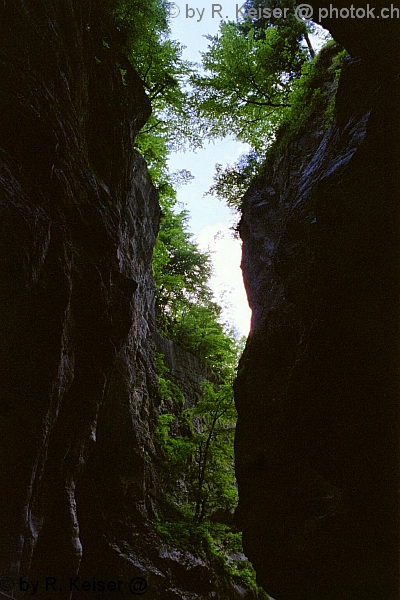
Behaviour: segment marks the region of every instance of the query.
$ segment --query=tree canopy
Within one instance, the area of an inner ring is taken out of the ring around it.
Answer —
[[[223,136],[232,133],[240,140],[248,143],[255,150],[260,153],[264,151],[285,116],[290,105],[289,96],[295,79],[301,75],[302,65],[314,55],[306,24],[296,20],[294,13],[295,4],[289,0],[274,2],[267,0],[260,2],[246,2],[246,15],[249,9],[256,7],[255,13],[260,14],[259,8],[289,10],[287,18],[249,18],[236,22],[221,22],[219,35],[208,36],[209,43],[208,50],[202,55],[203,73],[194,73],[191,78],[194,91],[192,99],[193,109],[204,128],[210,136]]]

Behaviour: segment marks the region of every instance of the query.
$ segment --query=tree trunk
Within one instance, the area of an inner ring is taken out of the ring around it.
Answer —
[[[314,58],[315,56],[315,52],[311,43],[311,41],[308,35],[308,33],[305,33],[304,37],[308,47],[311,57]]]

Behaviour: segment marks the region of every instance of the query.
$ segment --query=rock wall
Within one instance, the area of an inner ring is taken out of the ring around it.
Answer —
[[[142,158],[133,149],[133,138],[150,114],[150,105],[139,79],[118,49],[121,45],[99,2],[17,0],[1,2],[0,124],[1,242],[1,308],[0,453],[2,480],[0,515],[0,575],[38,581],[42,589],[45,575],[58,578],[76,575],[80,564],[90,575],[117,576],[105,553],[100,564],[101,544],[107,544],[105,523],[92,518],[113,514],[128,503],[143,519],[151,513],[152,470],[146,452],[155,454],[150,434],[156,423],[156,379],[152,355],[153,302],[152,251],[160,217],[157,196]],[[66,587],[56,597],[70,597]],[[127,70],[124,86],[119,67]],[[101,40],[110,40],[108,49]],[[18,588],[7,590],[18,595]]]
[[[201,385],[204,380],[214,381],[215,377],[209,368],[204,364],[195,356],[172,341],[162,336],[159,332],[155,332],[153,336],[157,351],[163,355],[164,359],[164,363],[177,383],[184,396],[185,402],[185,408],[193,408],[197,402],[202,396],[202,389]]]
[[[400,128],[398,106],[400,86],[398,22],[378,31],[397,34],[388,41],[388,49],[371,42],[375,28],[337,20],[329,24],[337,40],[354,53],[340,77],[333,123],[326,130],[317,114],[286,143],[271,152],[263,174],[246,193],[239,230],[243,241],[242,267],[253,318],[250,336],[240,366],[235,388],[238,417],[236,444],[236,464],[239,489],[238,524],[243,528],[244,550],[254,564],[260,585],[277,600],[352,600],[369,597],[393,600],[399,596],[398,550],[399,546],[399,366],[400,268],[399,206]]]
[[[0,332],[0,597],[57,600],[86,597],[121,598],[139,595],[166,600],[253,599],[257,596],[218,564],[162,542],[154,525],[165,495],[157,472],[161,457],[153,441],[161,405],[154,359],[154,286],[151,263],[160,214],[157,193],[151,182],[145,162],[134,149],[134,137],[150,115],[151,107],[139,78],[125,57],[123,35],[110,23],[106,0],[4,0],[0,5]],[[161,338],[165,361],[181,387],[189,407],[200,397],[200,381],[209,373],[196,358]]]

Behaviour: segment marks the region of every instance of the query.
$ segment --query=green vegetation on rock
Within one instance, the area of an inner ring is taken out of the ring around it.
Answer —
[[[266,148],[260,153],[253,148],[248,154],[242,155],[235,164],[223,166],[217,163],[213,184],[208,193],[224,201],[234,209],[240,210],[243,196],[253,180],[261,173],[271,150],[276,149],[284,144],[308,122],[312,116],[321,113],[325,128],[329,127],[333,118],[335,103],[335,95],[342,67],[347,55],[347,51],[340,48],[335,42],[329,41],[314,58],[302,64],[299,75],[291,84],[291,88],[287,95],[287,107],[281,115],[279,124],[274,123],[270,134],[266,134]]]
[[[160,415],[155,439],[162,456],[160,470],[165,497],[162,510],[157,519],[157,530],[162,539],[169,545],[180,548],[200,557],[212,566],[220,581],[228,579],[235,583],[253,589],[255,598],[263,599],[269,598],[256,583],[254,569],[243,553],[241,533],[235,529],[233,515],[237,502],[237,489],[235,481],[233,445],[236,417],[231,378],[217,384],[204,380],[202,398],[193,408]],[[172,377],[166,368],[160,355],[158,357],[160,392],[164,401],[170,402]]]
[[[211,259],[209,254],[200,250],[187,229],[188,214],[177,205],[176,187],[192,179],[189,172],[169,173],[167,163],[169,153],[182,146],[199,147],[207,139],[233,134],[237,139],[250,145],[251,151],[233,165],[217,165],[214,184],[208,192],[239,209],[243,194],[262,169],[271,146],[282,144],[298,131],[315,111],[322,111],[327,126],[333,117],[335,88],[346,52],[331,44],[316,56],[309,37],[310,27],[294,18],[294,1],[247,0],[245,8],[280,8],[290,11],[287,19],[261,18],[258,13],[241,21],[221,23],[219,35],[209,37],[209,48],[203,55],[202,71],[183,59],[179,43],[170,39],[166,3],[161,0],[105,0],[113,12],[116,26],[129,61],[139,74],[152,105],[152,115],[136,139],[136,148],[146,159],[155,186],[158,190],[162,213],[160,229],[153,255],[153,271],[156,288],[156,325],[159,332],[198,358],[210,371],[210,379],[204,381],[200,399],[195,406],[188,406],[179,385],[165,365],[162,354],[156,354],[161,408],[155,438],[159,459],[159,472],[165,496],[157,517],[157,531],[165,543],[206,559],[220,574],[252,588],[258,598],[268,597],[257,587],[254,570],[242,552],[241,534],[235,528],[233,515],[238,499],[235,479],[233,445],[236,417],[232,387],[236,366],[242,343],[221,319],[221,310],[210,289]],[[125,66],[120,64],[121,85],[127,85]]]

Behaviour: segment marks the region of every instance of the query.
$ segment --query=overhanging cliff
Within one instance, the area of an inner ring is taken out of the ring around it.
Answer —
[[[340,77],[333,122],[327,130],[317,113],[289,140],[272,150],[262,175],[245,194],[239,231],[243,240],[243,272],[253,316],[252,329],[236,380],[236,402],[239,415],[236,440],[236,465],[239,488],[238,521],[244,532],[244,549],[256,568],[260,584],[277,600],[349,600],[372,597],[394,600],[399,594],[398,552],[399,544],[399,366],[400,278],[399,205],[400,129],[398,105],[400,94],[398,28],[393,22],[387,27],[338,20],[328,23],[336,39],[354,54]],[[383,32],[398,32],[388,40],[387,49],[382,42]]]

